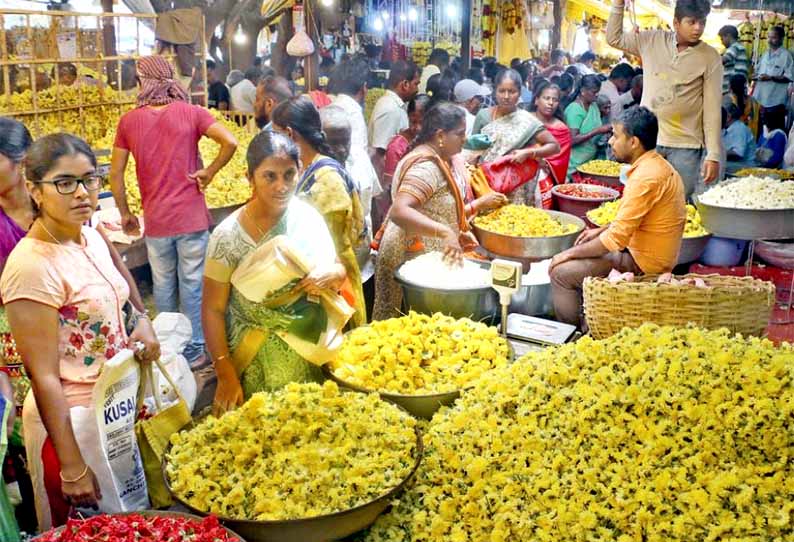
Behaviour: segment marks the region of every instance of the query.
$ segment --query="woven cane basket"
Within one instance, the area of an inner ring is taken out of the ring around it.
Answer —
[[[765,334],[775,299],[775,288],[772,283],[748,277],[686,274],[675,278],[702,278],[710,288],[699,288],[687,285],[660,284],[656,282],[658,275],[639,276],[635,282],[622,282],[614,284],[603,278],[588,277],[583,284],[584,310],[591,336],[597,339],[610,337],[625,327],[637,327],[647,322],[660,325],[683,326],[689,323],[708,329],[728,328],[733,333],[760,336]]]

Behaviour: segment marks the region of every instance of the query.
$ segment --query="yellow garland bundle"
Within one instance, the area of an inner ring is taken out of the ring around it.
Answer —
[[[381,516],[365,538],[366,542],[472,541],[489,542],[525,541],[542,542],[692,542],[696,541],[791,542],[794,525],[794,352],[790,344],[778,348],[766,340],[692,328],[662,328],[648,324],[636,329],[626,329],[608,340],[596,341],[586,337],[575,343],[528,355],[512,365],[489,372],[451,408],[437,412],[425,436],[426,454],[415,484],[387,516]]]

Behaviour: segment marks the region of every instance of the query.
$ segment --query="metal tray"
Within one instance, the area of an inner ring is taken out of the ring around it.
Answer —
[[[242,535],[247,542],[328,542],[342,539],[369,527],[377,518],[406,487],[415,475],[421,463],[424,452],[423,440],[417,426],[416,433],[415,464],[406,478],[398,485],[374,500],[354,508],[330,514],[300,519],[273,521],[241,520],[216,515],[220,522]],[[209,514],[190,505],[173,492],[166,470],[167,458],[171,448],[170,442],[164,453],[161,468],[166,487],[176,502],[198,515],[205,516]],[[200,420],[196,420],[182,430],[188,430],[196,426]]]
[[[696,195],[694,201],[699,211],[704,228],[716,236],[744,240],[775,239],[785,239],[794,238],[794,209],[774,209],[762,210],[740,209],[714,206],[703,203]]]
[[[712,237],[711,233],[706,235],[695,237],[683,237],[678,257],[677,265],[681,265],[691,263],[699,259],[702,255],[709,241]]]

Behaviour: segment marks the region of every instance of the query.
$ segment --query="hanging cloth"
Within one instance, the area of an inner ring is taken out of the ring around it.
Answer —
[[[191,76],[196,62],[195,53],[203,22],[203,16],[200,8],[191,8],[189,9],[177,9],[163,13],[158,16],[155,34],[156,39],[174,50],[177,58],[177,65],[181,76]]]

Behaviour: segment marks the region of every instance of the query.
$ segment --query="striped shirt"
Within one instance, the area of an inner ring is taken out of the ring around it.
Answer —
[[[730,77],[736,74],[744,75],[748,80],[749,63],[745,46],[737,41],[730,45],[723,54],[722,59],[724,73],[722,90],[723,94],[729,92],[729,83]]]

